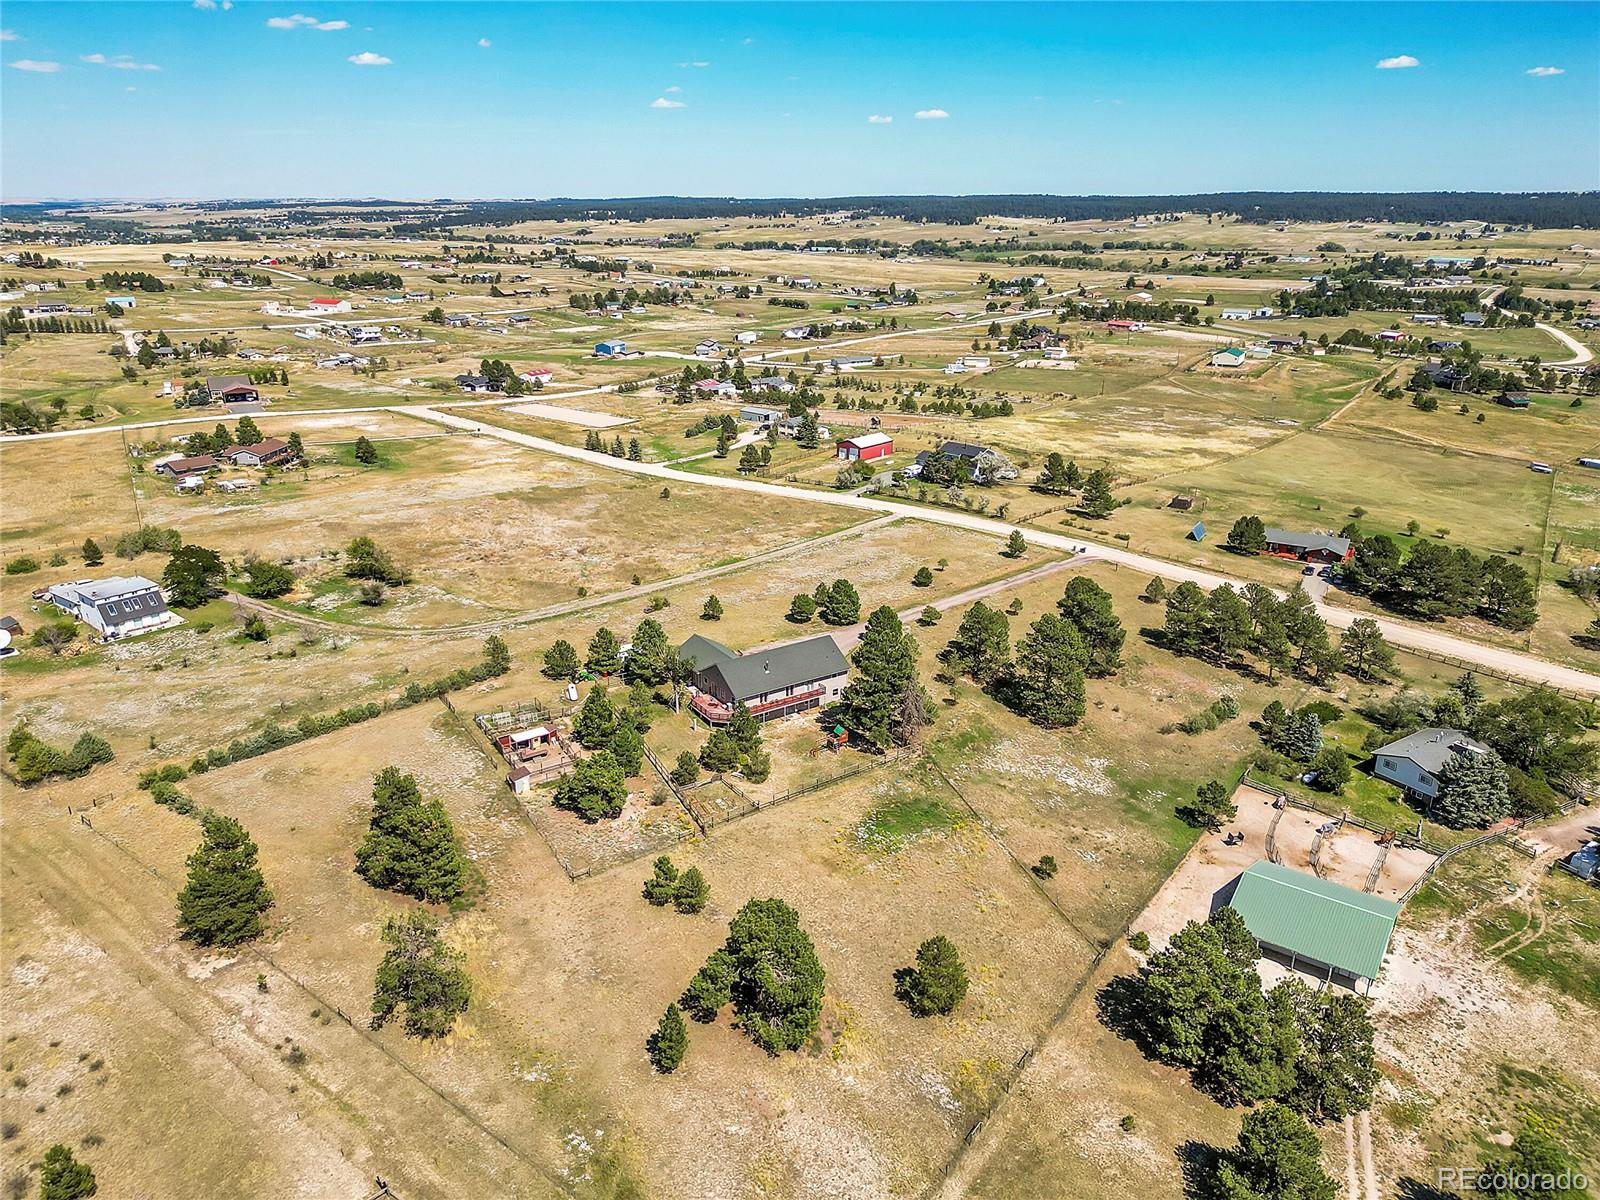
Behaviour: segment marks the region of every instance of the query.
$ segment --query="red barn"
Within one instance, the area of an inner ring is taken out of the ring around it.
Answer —
[[[839,459],[869,461],[890,456],[893,452],[893,443],[891,437],[880,432],[874,432],[838,440],[836,444],[836,454]]]

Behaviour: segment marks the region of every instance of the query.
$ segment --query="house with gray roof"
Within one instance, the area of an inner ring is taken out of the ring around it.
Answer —
[[[1402,787],[1410,794],[1430,802],[1438,796],[1438,775],[1450,760],[1459,754],[1492,754],[1490,748],[1463,732],[1454,729],[1432,727],[1424,728],[1379,748],[1374,755],[1373,774]]]
[[[181,618],[170,612],[160,587],[143,576],[78,581],[55,585],[47,589],[45,598],[57,608],[90,626],[104,640],[114,640],[181,623]]]
[[[739,653],[703,635],[694,635],[679,647],[678,653],[693,668],[691,706],[695,713],[714,726],[728,723],[737,704],[742,703],[759,719],[763,721],[824,706],[837,700],[848,679],[848,664],[833,637],[825,634],[795,642]]]
[[[1266,549],[1267,554],[1310,562],[1333,563],[1347,561],[1353,553],[1350,539],[1325,533],[1301,533],[1268,527],[1265,531]]]

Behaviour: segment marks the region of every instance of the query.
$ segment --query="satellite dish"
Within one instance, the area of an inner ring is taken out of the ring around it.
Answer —
[[[5,650],[9,645],[11,641],[11,633],[6,630],[0,630],[0,651]]]

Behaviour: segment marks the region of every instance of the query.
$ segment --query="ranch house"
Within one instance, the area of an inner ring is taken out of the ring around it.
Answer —
[[[1350,539],[1328,534],[1304,533],[1268,528],[1265,532],[1268,554],[1302,561],[1329,564],[1347,561],[1354,555]]]
[[[694,635],[679,647],[679,655],[693,666],[691,707],[698,716],[714,725],[725,725],[732,717],[735,706],[741,702],[762,722],[835,702],[847,681],[848,663],[832,636],[825,634],[799,641],[740,654],[704,636]]]

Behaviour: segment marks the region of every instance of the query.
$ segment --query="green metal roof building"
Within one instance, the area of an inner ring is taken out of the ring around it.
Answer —
[[[1330,979],[1336,975],[1370,986],[1380,972],[1400,911],[1400,904],[1264,860],[1249,867],[1240,878],[1230,902],[1263,949],[1288,956],[1292,966],[1305,966],[1326,974]]]

